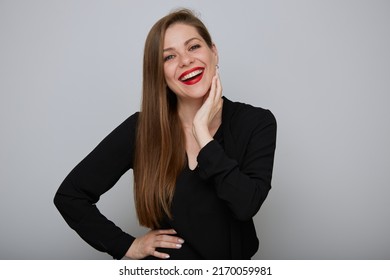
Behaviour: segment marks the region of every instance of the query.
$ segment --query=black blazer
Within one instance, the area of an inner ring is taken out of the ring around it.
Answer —
[[[215,140],[207,144],[200,152],[198,156],[199,175],[204,179],[213,180],[217,196],[225,202],[230,211],[230,259],[249,259],[257,252],[259,243],[252,218],[258,211],[270,191],[276,139],[276,120],[270,111],[245,104],[231,101],[224,97],[222,117],[223,147]],[[138,112],[127,119],[112,132],[84,159],[70,172],[59,188],[54,199],[54,203],[69,226],[75,230],[85,241],[98,250],[108,253],[116,259],[122,258],[125,254],[135,238],[123,231],[101,214],[95,204],[99,200],[100,196],[111,188],[127,170],[133,167],[133,160],[135,141],[135,130],[138,117]],[[209,253],[205,252],[206,258]]]

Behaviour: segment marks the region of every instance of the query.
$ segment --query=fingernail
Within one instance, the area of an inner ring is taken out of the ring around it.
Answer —
[[[184,240],[180,238],[178,240],[179,243],[184,243]]]
[[[177,248],[181,248],[183,246],[180,244],[176,244],[176,245]]]

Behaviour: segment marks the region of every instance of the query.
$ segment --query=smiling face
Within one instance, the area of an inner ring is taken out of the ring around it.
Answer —
[[[218,56],[216,47],[214,45],[210,48],[205,41],[197,31],[195,27],[180,23],[175,23],[167,29],[165,34],[163,51],[164,67],[164,73],[166,82],[168,86],[176,95],[179,99],[186,98],[203,98],[208,92],[210,88],[212,79],[216,72],[216,66],[218,62]]]

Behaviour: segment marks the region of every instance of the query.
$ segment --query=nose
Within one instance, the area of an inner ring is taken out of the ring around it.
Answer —
[[[183,67],[190,65],[193,61],[194,60],[192,56],[187,53],[184,53],[180,55],[180,66]]]

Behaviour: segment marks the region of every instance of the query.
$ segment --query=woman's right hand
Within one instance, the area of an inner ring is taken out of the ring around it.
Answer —
[[[176,234],[176,231],[173,229],[168,229],[166,230],[152,230],[142,236],[135,239],[126,254],[126,257],[133,259],[142,259],[148,256],[153,256],[157,258],[166,259],[170,257],[168,254],[156,251],[156,248],[163,248],[180,249],[184,241],[184,240],[176,236],[171,236]]]

